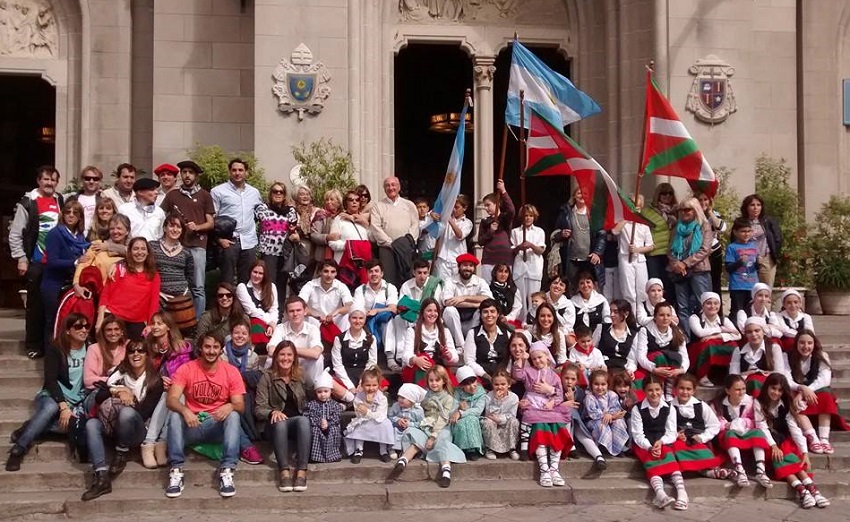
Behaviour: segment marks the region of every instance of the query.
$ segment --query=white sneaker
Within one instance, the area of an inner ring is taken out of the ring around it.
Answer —
[[[558,470],[550,470],[550,475],[553,486],[561,487],[566,485],[566,481],[560,474]]]
[[[713,382],[706,376],[703,377],[703,378],[699,380],[699,385],[705,387],[711,387],[713,388],[715,386]]]
[[[825,497],[821,494],[814,484],[810,484],[807,488],[814,500],[817,507],[820,508],[824,508],[830,505],[830,501]]]
[[[755,480],[758,484],[767,489],[773,488],[773,483],[765,473],[757,473],[755,476]]]
[[[184,488],[184,483],[183,476],[184,478],[183,470],[179,468],[171,468],[169,475],[169,484],[166,489],[166,496],[169,498],[176,498],[181,495]]]
[[[816,506],[816,501],[812,494],[806,489],[798,492],[798,500],[800,504],[803,509],[809,509]]]
[[[540,471],[539,485],[543,487],[553,487],[553,481],[549,471]]]
[[[509,458],[512,460],[516,461],[520,459],[520,457],[519,453],[515,450],[511,450],[509,453]]]
[[[397,452],[393,450],[389,454],[390,459],[393,460],[397,460],[399,455],[398,454]]]
[[[497,460],[497,458],[496,454],[492,451],[489,450],[485,452],[485,458],[489,460]]]
[[[225,497],[225,498],[234,496],[236,494],[236,490],[233,478],[233,468],[222,468],[219,475],[220,482],[219,483],[219,490],[220,496]]]

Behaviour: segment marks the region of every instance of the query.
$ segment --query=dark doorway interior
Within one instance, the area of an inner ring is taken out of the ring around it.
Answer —
[[[433,114],[460,112],[463,105],[465,88],[473,88],[471,59],[456,45],[412,44],[400,51],[395,60],[395,168],[402,184],[402,193],[411,199],[422,195],[432,203],[436,198],[443,182],[455,137],[454,133],[437,133],[429,130],[430,118]],[[467,133],[466,138],[461,192],[472,197],[474,185],[474,133]]]
[[[14,204],[20,197],[22,193],[34,187],[35,171],[38,166],[55,164],[55,88],[39,77],[33,76],[12,76],[0,75],[0,90],[3,94],[0,98],[0,202],[2,215],[8,215],[13,212]],[[62,172],[63,180],[69,173]]]
[[[7,243],[9,225],[14,214],[15,205],[24,193],[35,188],[35,169],[41,165],[53,165],[55,161],[55,88],[39,77],[0,75],[0,164],[0,209],[2,237],[5,252],[0,258],[0,308],[21,307],[22,303],[17,293],[23,282],[17,273],[16,263],[11,259]],[[70,174],[62,171],[63,180]]]
[[[544,177],[542,178],[528,178],[526,182],[526,201],[535,205],[541,214],[538,225],[548,232],[553,226],[559,207],[567,201],[568,197],[570,177]],[[509,81],[512,47],[510,45],[500,53],[495,62],[496,71],[493,85],[494,113],[494,182],[497,178],[501,159],[502,140],[504,125],[504,115]],[[508,135],[504,177],[507,189],[518,209],[520,204],[519,153],[517,140],[509,131]],[[566,77],[570,78],[570,64],[555,48],[529,46],[529,49],[547,65]],[[512,128],[513,132],[518,137],[518,128]]]

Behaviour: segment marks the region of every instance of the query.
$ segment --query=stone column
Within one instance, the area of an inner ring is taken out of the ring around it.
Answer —
[[[474,220],[477,227],[484,215],[482,200],[483,196],[491,192],[494,188],[493,127],[493,110],[492,87],[493,79],[496,69],[494,65],[495,56],[475,56],[473,60],[473,69],[475,86],[474,127],[474,144],[475,184],[474,193],[475,213]],[[477,254],[480,258],[480,247],[476,247]]]

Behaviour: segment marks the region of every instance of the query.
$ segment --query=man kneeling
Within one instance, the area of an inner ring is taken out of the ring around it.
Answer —
[[[183,470],[185,459],[185,446],[203,443],[221,443],[223,447],[219,471],[219,492],[222,497],[232,497],[236,491],[232,476],[239,458],[240,432],[240,416],[244,409],[245,384],[237,368],[221,360],[223,341],[219,335],[210,332],[200,339],[199,358],[180,367],[173,377],[166,404],[171,411],[168,421],[167,450],[170,468],[169,481],[165,495],[170,498],[180,497],[184,487]],[[180,401],[185,394],[185,405]]]

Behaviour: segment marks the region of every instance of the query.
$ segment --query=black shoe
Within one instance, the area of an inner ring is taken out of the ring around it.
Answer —
[[[24,457],[26,454],[26,450],[22,447],[16,444],[12,448],[9,452],[9,455],[6,463],[5,470],[11,472],[19,471]]]
[[[579,458],[579,454],[577,450],[574,449],[568,453],[568,457],[570,460],[577,459]]]
[[[10,435],[10,439],[11,443],[15,444],[23,433],[30,421],[25,421],[20,427],[13,431]]]
[[[361,462],[363,453],[362,451],[355,451],[350,460],[352,464],[358,464]]]
[[[524,450],[519,451],[519,459],[521,462],[525,462],[529,461],[528,451],[526,450]]]
[[[600,456],[596,457],[594,464],[594,468],[599,471],[603,471],[607,469],[607,463],[605,459],[600,455]]]
[[[86,501],[92,500],[101,496],[112,492],[111,482],[108,471],[103,470],[95,472],[95,478],[91,487],[82,495],[81,500]]]
[[[474,461],[472,462],[479,460],[480,456],[480,454],[476,451],[469,451],[471,452],[466,452],[466,457],[468,461]]]
[[[442,488],[446,488],[450,487],[451,483],[451,475],[449,470],[445,470],[441,472],[441,476],[438,480],[438,485]]]
[[[389,484],[394,482],[406,469],[407,461],[403,458],[398,460],[390,473],[384,481]]]
[[[124,451],[116,451],[114,455],[112,463],[109,469],[109,474],[112,478],[116,477],[122,473],[126,467],[127,459],[128,452]]]
[[[42,350],[34,349],[30,349],[27,354],[28,358],[33,360],[38,359],[44,357],[44,351]]]
[[[391,460],[389,455],[385,453],[379,455],[379,460],[384,463],[388,463]]]

